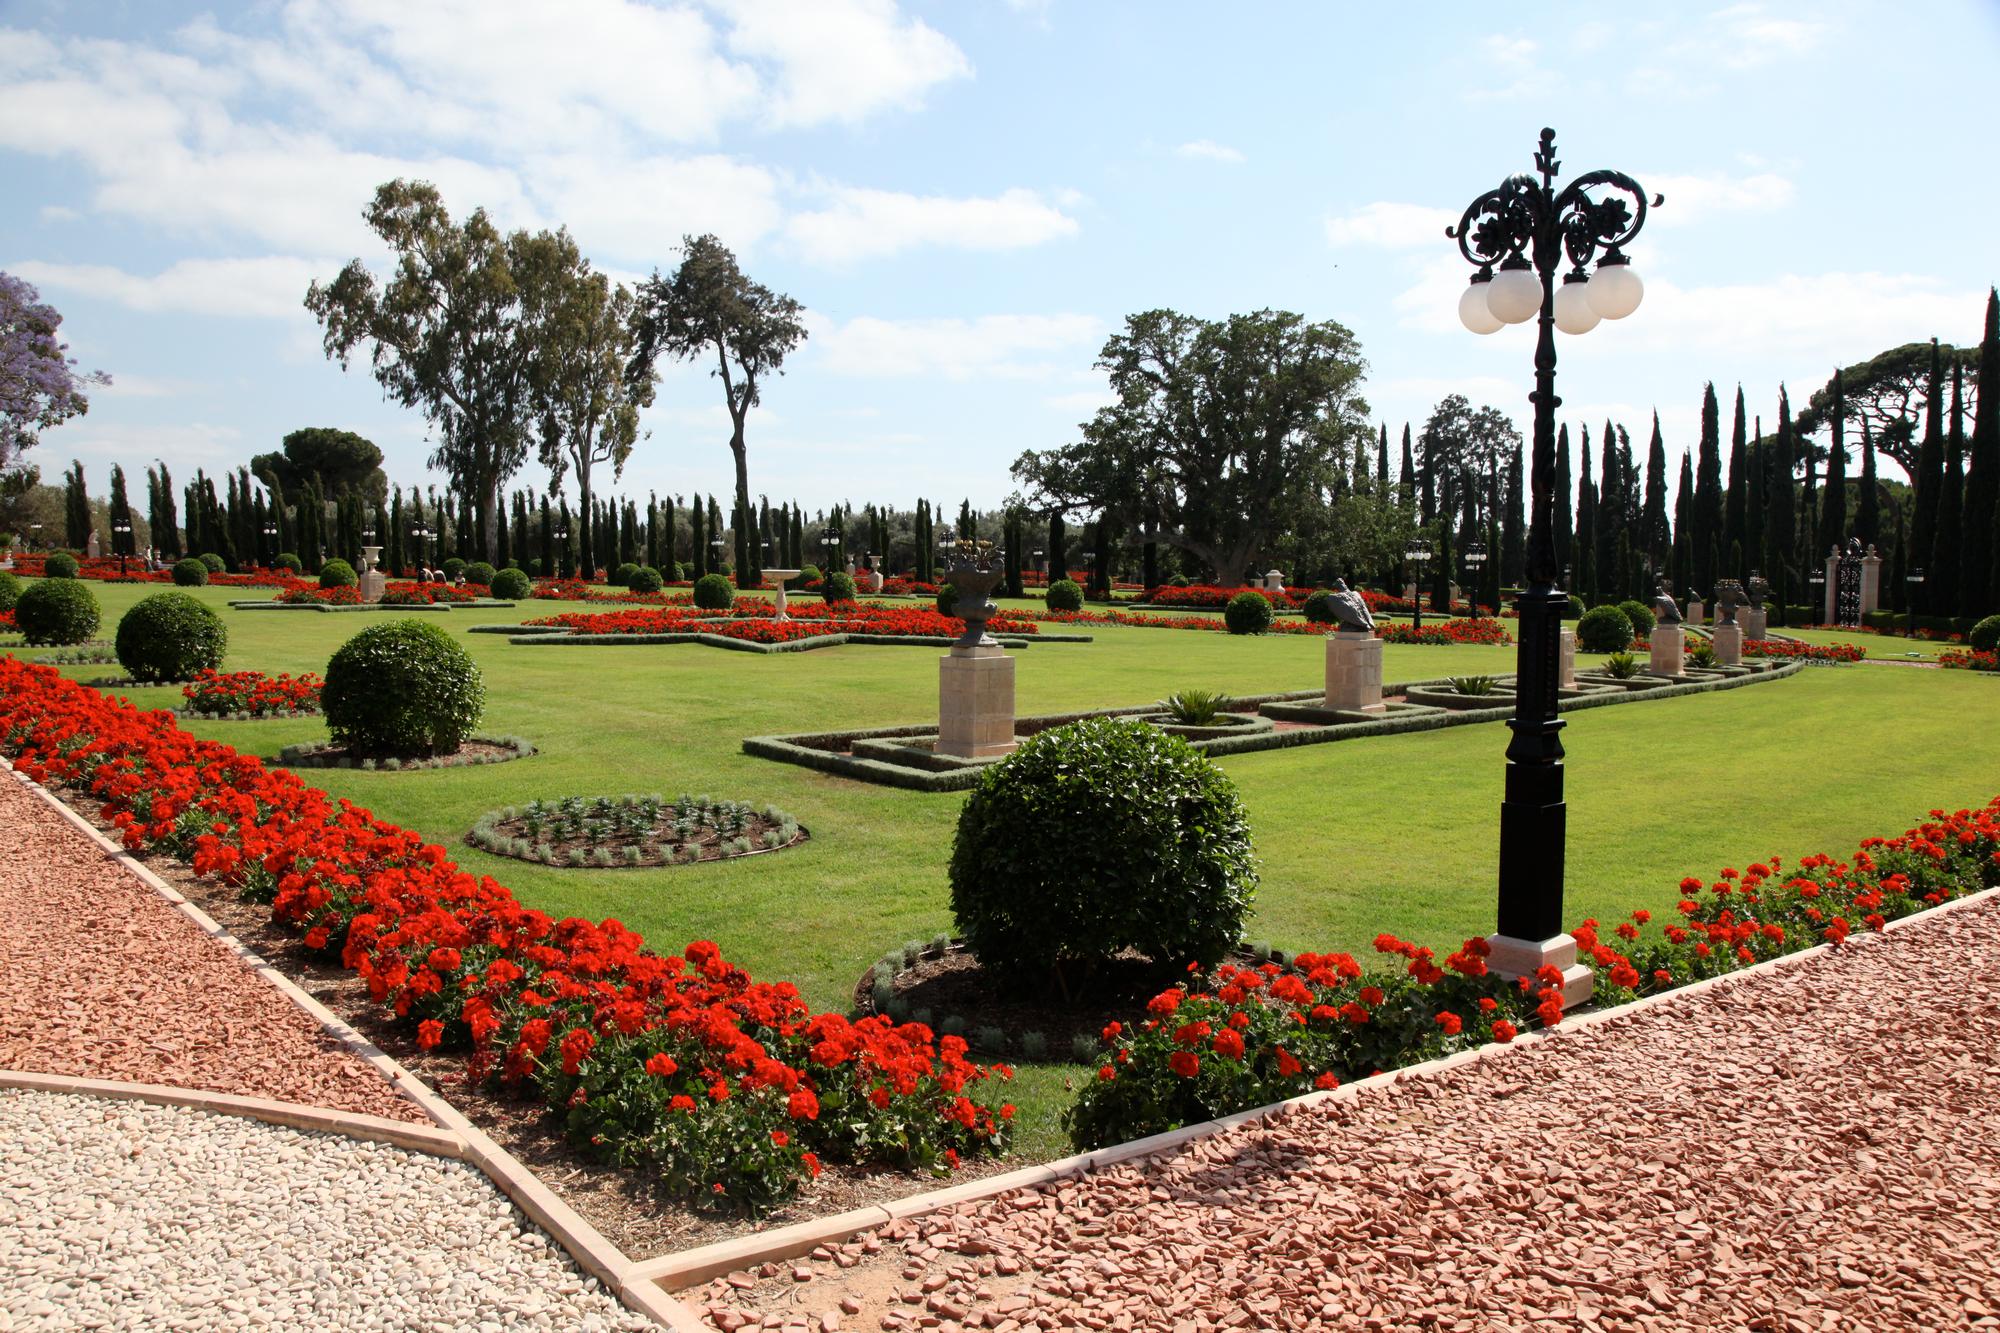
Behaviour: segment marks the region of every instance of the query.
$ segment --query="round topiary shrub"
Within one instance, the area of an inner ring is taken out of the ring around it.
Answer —
[[[351,565],[343,559],[336,558],[326,561],[323,565],[319,575],[319,584],[320,588],[352,587],[357,585],[357,576]]]
[[[789,590],[802,590],[809,584],[820,581],[822,575],[820,570],[812,564],[807,563],[802,566],[799,574],[793,579],[788,581],[786,585]]]
[[[199,558],[212,575],[226,572],[227,566],[222,557],[214,553],[202,553]]]
[[[1317,590],[1308,596],[1303,604],[1302,611],[1305,619],[1311,623],[1322,624],[1333,624],[1336,619],[1333,612],[1331,593],[1324,590]]]
[[[607,583],[614,586],[629,587],[632,579],[639,567],[635,562],[623,562],[607,575]]]
[[[13,611],[23,588],[23,582],[11,572],[0,571],[0,612]]]
[[[827,604],[855,602],[857,591],[854,578],[841,570],[826,576],[822,582],[821,593]]]
[[[188,587],[205,586],[208,582],[209,572],[206,566],[201,560],[193,558],[184,558],[174,565],[171,572],[173,581],[177,586]]]
[[[67,552],[58,551],[50,553],[46,558],[44,565],[44,576],[49,579],[76,579],[79,575],[80,566],[76,558]]]
[[[531,557],[526,564],[526,571],[531,578],[540,576],[542,572],[542,560],[538,557]]]
[[[1081,588],[1074,580],[1063,578],[1050,585],[1045,595],[1045,607],[1051,611],[1080,611],[1083,607],[1083,593]]]
[[[1983,619],[1974,625],[1967,637],[1968,646],[1977,651],[1990,652],[2000,648],[2000,615],[1993,615]]]
[[[423,620],[406,619],[373,626],[354,636],[331,657],[326,673],[321,702],[333,740],[356,755],[401,757],[425,756],[455,751],[479,721],[485,694],[480,673],[468,653],[444,629]]]
[[[984,966],[1021,983],[1049,981],[1071,995],[1093,966],[1132,948],[1167,970],[1194,961],[1212,967],[1239,939],[1257,879],[1248,822],[1235,788],[1219,767],[1178,739],[1135,720],[1098,717],[1042,732],[983,773],[961,811],[950,868],[953,911],[959,932]]]
[[[1567,605],[1561,616],[1564,621],[1575,621],[1581,618],[1585,610],[1584,604],[1580,597],[1570,594],[1567,600]]]
[[[1180,574],[1176,574],[1169,580],[1169,584],[1174,587],[1183,588],[1191,586],[1190,581],[1186,575]]]
[[[274,562],[276,566],[294,575],[300,574],[303,569],[303,563],[295,553],[284,552],[277,555]]]
[[[454,556],[446,559],[441,566],[442,572],[447,580],[456,582],[460,575],[466,571],[467,563],[462,559]]]
[[[699,608],[717,610],[729,609],[733,604],[735,591],[728,579],[719,574],[706,574],[694,583],[692,593],[694,605]]]
[[[940,614],[947,616],[955,615],[955,608],[958,597],[958,590],[953,584],[943,583],[938,586],[936,597],[936,608]]]
[[[468,583],[490,587],[496,571],[490,563],[481,561],[468,564],[463,572]]]
[[[626,582],[626,586],[634,593],[647,594],[659,592],[664,585],[664,580],[659,570],[650,566],[635,566]]]
[[[153,682],[190,680],[202,670],[220,669],[227,645],[227,628],[215,611],[186,593],[163,592],[141,599],[120,619],[115,638],[115,652],[120,663],[133,680]]]
[[[1627,600],[1618,604],[1617,609],[1623,613],[1631,624],[1635,638],[1647,638],[1656,626],[1656,618],[1650,607],[1636,600]]]
[[[515,601],[527,598],[531,591],[531,583],[528,575],[520,569],[504,569],[496,572],[490,586],[491,593],[497,599]]]
[[[31,584],[22,591],[14,608],[17,627],[29,644],[73,645],[89,641],[99,629],[100,617],[96,600],[88,587],[75,578],[47,578]]]
[[[1634,636],[1632,622],[1618,606],[1603,605],[1587,610],[1578,620],[1576,634],[1579,647],[1585,651],[1596,653],[1612,653],[1628,649]]]
[[[1224,620],[1229,633],[1237,635],[1260,634],[1269,629],[1274,617],[1274,610],[1269,600],[1260,593],[1247,590],[1234,595],[1224,608]]]

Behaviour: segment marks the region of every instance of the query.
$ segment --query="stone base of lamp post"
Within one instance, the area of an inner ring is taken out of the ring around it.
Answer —
[[[1341,630],[1326,638],[1324,704],[1327,709],[1368,713],[1386,713],[1382,697],[1383,642],[1371,632]]]
[[[1761,640],[1766,638],[1768,633],[1768,613],[1761,608],[1753,609],[1746,609],[1740,614],[1744,635],[1749,640]]]
[[[1594,975],[1588,966],[1578,962],[1578,944],[1571,935],[1564,933],[1545,940],[1533,941],[1497,934],[1488,937],[1489,954],[1486,961],[1489,972],[1507,979],[1532,978],[1545,966],[1556,967],[1562,974],[1561,990],[1564,1008],[1569,1009],[1586,1002],[1593,993]]]
[[[1712,633],[1712,642],[1718,663],[1727,666],[1741,665],[1745,635],[1742,626],[1731,624],[1716,626]]]
[[[939,727],[935,753],[962,758],[980,758],[1007,754],[1015,749],[1015,661],[997,645],[956,646],[940,660]]]
[[[790,579],[798,576],[799,570],[767,569],[762,572],[767,577],[775,580],[773,621],[789,621],[786,582]]]
[[[1652,674],[1678,678],[1685,674],[1685,630],[1679,625],[1658,625],[1651,632],[1649,669]]]
[[[1558,685],[1561,690],[1573,690],[1577,688],[1575,661],[1577,642],[1575,631],[1568,628],[1560,630],[1559,667]]]

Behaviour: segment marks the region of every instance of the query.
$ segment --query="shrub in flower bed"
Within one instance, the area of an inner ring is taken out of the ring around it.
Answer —
[[[171,570],[171,576],[175,585],[187,587],[203,586],[207,584],[209,579],[209,572],[205,564],[198,559],[190,557],[177,561]]]
[[[1228,632],[1235,635],[1257,634],[1268,630],[1275,617],[1271,601],[1262,593],[1255,591],[1243,591],[1232,597],[1226,605],[1223,618]]]
[[[1949,651],[1939,654],[1938,661],[1940,666],[1947,669],[1965,669],[1984,672],[2000,672],[2000,653],[1990,651]]]
[[[1857,646],[1843,643],[1827,644],[1810,644],[1795,640],[1768,640],[1752,639],[1744,642],[1743,651],[1745,657],[1779,659],[1831,664],[1854,663],[1864,660],[1866,652]]]
[[[114,638],[117,658],[133,680],[141,682],[184,681],[221,666],[229,636],[220,616],[208,606],[183,592],[160,592],[139,600],[121,618]]]
[[[1496,619],[1478,618],[1425,623],[1420,629],[1401,623],[1378,626],[1377,633],[1385,642],[1401,644],[1460,645],[1506,645],[1514,642],[1505,627]]]
[[[530,594],[532,585],[527,574],[520,569],[512,568],[497,571],[490,586],[492,596],[499,600],[516,601],[527,598]],[[653,571],[656,579],[657,571]]]
[[[463,647],[438,626],[414,618],[371,626],[347,641],[330,660],[321,699],[333,741],[355,756],[409,758],[451,753],[469,735],[483,711],[484,688],[478,669]]]
[[[1193,609],[1223,609],[1247,589],[1240,586],[1226,588],[1210,585],[1193,585],[1185,586],[1163,585],[1146,591],[1145,600],[1151,604],[1164,607],[1181,607]],[[1290,593],[1258,590],[1277,609],[1294,610],[1301,604]]]
[[[51,576],[24,588],[14,608],[15,624],[29,644],[74,645],[89,641],[99,629],[100,615],[95,597],[86,585],[76,579]]]
[[[1618,606],[1605,605],[1591,608],[1580,617],[1575,631],[1579,648],[1587,652],[1607,653],[1628,649],[1633,637],[1633,623]]]
[[[476,561],[467,565],[463,572],[467,584],[474,585],[482,588],[489,587],[496,572],[493,565],[484,561]]]
[[[481,817],[468,836],[470,843],[492,853],[545,864],[578,868],[627,868],[698,863],[781,849],[804,839],[796,819],[773,807],[685,794],[670,801],[659,795],[627,795],[618,798],[573,796],[506,807]]]
[[[372,1000],[392,1012],[422,1047],[468,1050],[474,1075],[547,1098],[575,1143],[605,1160],[647,1169],[665,1186],[692,1199],[764,1210],[818,1173],[821,1156],[946,1171],[965,1153],[1004,1148],[1013,1111],[994,1094],[1011,1070],[967,1062],[965,1042],[916,1025],[811,1013],[790,983],[757,983],[701,940],[676,955],[657,954],[617,921],[556,920],[520,905],[502,884],[461,871],[441,848],[222,744],[194,739],[163,712],[147,713],[17,659],[0,659],[0,745],[28,778],[87,791],[132,850],[174,856],[251,900],[270,903],[275,918],[366,979]]]
[[[274,563],[276,567],[296,576],[301,574],[303,570],[303,563],[295,553],[281,553],[275,557]]]
[[[1977,622],[1966,637],[1966,644],[1976,652],[1993,653],[2000,650],[2000,615],[1992,615]]]
[[[357,576],[351,565],[345,560],[336,558],[324,562],[317,578],[322,589],[351,588],[357,584]]]
[[[719,574],[708,574],[695,581],[692,591],[693,604],[699,608],[714,610],[728,610],[734,602],[735,591],[728,579]]]
[[[79,577],[80,566],[76,557],[67,552],[57,551],[47,555],[43,563],[42,578],[72,580]]]
[[[960,933],[980,962],[1000,976],[1073,994],[1094,966],[1130,948],[1168,968],[1191,958],[1213,964],[1238,941],[1257,879],[1246,817],[1234,786],[1218,767],[1178,739],[1136,720],[1098,716],[1041,732],[982,774],[960,814],[950,867],[951,904]]]
[[[1657,619],[1652,609],[1646,604],[1636,600],[1627,600],[1617,604],[1617,610],[1624,614],[1631,626],[1633,637],[1639,639],[1647,639],[1657,624]]]
[[[323,587],[303,583],[280,592],[274,600],[284,604],[361,605],[361,596],[357,587],[350,585],[339,585]]]
[[[220,555],[213,552],[204,552],[198,557],[207,568],[212,576],[226,572],[227,567],[226,563]]]
[[[659,570],[649,566],[636,566],[625,582],[630,591],[641,594],[659,593],[664,585],[664,580]]]
[[[278,716],[305,716],[319,713],[323,679],[314,673],[268,675],[254,670],[224,674],[214,670],[202,670],[181,691],[188,702],[183,711],[191,715],[220,718],[260,718]]]
[[[13,632],[18,629],[14,611],[10,609],[0,610],[0,632]]]
[[[826,604],[850,604],[855,603],[858,591],[853,577],[841,570],[824,577],[819,590]]]
[[[531,596],[535,599],[558,600],[576,600],[581,601],[590,599],[590,584],[578,579],[551,579],[535,583]]]
[[[0,571],[0,612],[12,613],[23,587],[21,579],[11,572]]]

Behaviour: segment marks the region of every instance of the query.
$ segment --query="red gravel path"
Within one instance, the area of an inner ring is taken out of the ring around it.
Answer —
[[[372,1068],[323,1033],[316,1022],[71,825],[11,773],[0,772],[0,956],[6,967],[0,989],[0,1068],[166,1085],[263,1097],[425,1123],[422,1111],[391,1088]]]
[[[1897,1330],[2000,1327],[2000,901],[1990,900],[1822,957],[1561,1035],[1499,1056],[1201,1141],[1181,1151],[897,1225],[755,1281],[740,1273],[687,1296],[722,1328],[739,1327],[742,1310],[836,1328],[1129,1328],[1192,1331],[1216,1328]]]

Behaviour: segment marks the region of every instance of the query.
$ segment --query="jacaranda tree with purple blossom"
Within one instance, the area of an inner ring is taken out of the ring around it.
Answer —
[[[109,385],[110,377],[103,372],[80,372],[57,335],[63,316],[42,300],[34,285],[0,270],[0,480],[19,467],[19,456],[38,441],[40,432],[88,411],[85,385]]]

